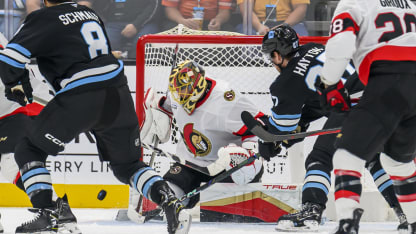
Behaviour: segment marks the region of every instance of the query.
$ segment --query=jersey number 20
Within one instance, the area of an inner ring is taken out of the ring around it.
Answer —
[[[403,34],[404,34],[403,26],[406,28],[407,33],[412,31],[412,24],[416,26],[416,19],[415,15],[409,14],[405,14],[403,18],[404,22],[405,25],[402,26],[402,23],[400,18],[395,14],[391,12],[387,12],[389,13],[382,13],[377,16],[375,22],[377,28],[382,28],[386,27],[386,23],[390,23],[394,26],[392,31],[384,32],[379,39],[378,42],[385,42],[393,39]]]
[[[89,53],[91,58],[94,58],[102,54],[107,54],[109,53],[109,49],[107,40],[101,26],[96,22],[87,22],[82,25],[81,30],[80,30],[86,44],[88,44]]]

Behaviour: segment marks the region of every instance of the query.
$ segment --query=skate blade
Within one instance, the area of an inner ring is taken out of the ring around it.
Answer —
[[[398,234],[408,234],[409,233],[408,229],[398,229]]]
[[[180,223],[179,224],[178,228],[176,229],[175,234],[188,234],[189,232],[192,220],[192,217],[190,213],[184,210],[182,210],[179,214],[179,215],[178,219]]]
[[[81,230],[78,228],[77,223],[66,223],[64,224],[60,224],[58,229],[58,233],[61,234],[82,234]]]
[[[276,227],[275,228],[276,231],[291,232],[307,231],[310,232],[317,232],[319,228],[319,223],[316,221],[304,221],[305,226],[296,227],[293,222],[286,220],[288,221],[280,221],[278,222]]]
[[[52,231],[40,231],[38,232],[23,232],[25,233],[21,232],[15,232],[15,234],[55,234],[58,232]]]

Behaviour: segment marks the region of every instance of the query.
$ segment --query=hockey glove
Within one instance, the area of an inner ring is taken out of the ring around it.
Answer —
[[[29,78],[28,74],[27,76],[23,76],[25,77],[15,85],[5,85],[5,95],[8,100],[14,101],[18,103],[22,106],[24,106],[28,103],[32,103],[33,99],[33,95],[32,94],[33,91]]]
[[[316,81],[315,86],[319,95],[320,95],[320,100],[321,106],[329,111],[341,112],[350,111],[351,105],[350,98],[348,92],[344,87],[344,86],[341,80],[336,84],[325,87],[324,83],[323,83],[319,77]]]
[[[304,140],[304,138],[297,138],[299,139],[287,140],[282,141],[282,146],[283,146],[287,149],[294,145],[295,144],[300,142]],[[298,127],[293,131],[290,133],[296,133],[305,132],[309,126],[309,123],[303,123],[299,122]]]
[[[282,149],[281,146],[281,142],[263,142],[263,141],[259,139],[258,144],[258,148],[260,156],[264,158],[266,161],[270,161],[271,158],[276,156],[280,153]]]

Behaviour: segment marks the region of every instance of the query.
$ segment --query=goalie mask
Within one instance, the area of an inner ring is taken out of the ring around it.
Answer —
[[[293,54],[299,49],[299,39],[295,30],[289,26],[285,25],[281,25],[274,29],[270,31],[264,36],[262,44],[262,51],[265,58],[269,63],[272,59],[272,53],[275,51],[279,53],[283,58]]]
[[[205,72],[203,68],[196,63],[190,60],[186,60],[173,69],[170,75],[169,80],[169,89],[171,93],[174,100],[180,104],[189,115],[191,115],[195,109],[197,102],[203,95],[207,87],[207,82],[205,78]]]

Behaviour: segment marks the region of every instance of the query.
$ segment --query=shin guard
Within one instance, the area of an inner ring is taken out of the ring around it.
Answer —
[[[362,190],[362,185],[360,180],[362,175],[362,171],[365,165],[365,161],[352,154],[346,150],[342,149],[338,149],[334,156],[334,163],[335,185],[335,193],[334,193],[337,212],[337,216],[339,220],[346,219],[352,219],[354,210],[358,208],[360,202],[360,198]]]

